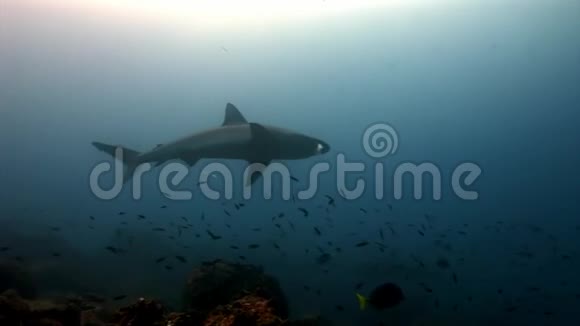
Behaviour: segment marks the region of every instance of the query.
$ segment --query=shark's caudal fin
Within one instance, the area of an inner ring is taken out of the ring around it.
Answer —
[[[232,125],[245,124],[249,123],[247,121],[240,112],[233,104],[229,103],[228,103],[226,107],[225,116],[222,125],[223,126]]]
[[[124,183],[131,179],[135,170],[139,164],[138,163],[138,157],[140,153],[136,151],[117,145],[111,145],[98,142],[92,142],[92,145],[99,150],[104,152],[110,155],[115,158],[121,158],[117,156],[116,150],[120,149],[122,153],[122,163],[124,164],[125,170],[123,174],[123,181]]]

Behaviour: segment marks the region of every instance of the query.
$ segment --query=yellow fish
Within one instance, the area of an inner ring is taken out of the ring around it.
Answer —
[[[365,310],[367,306],[368,299],[364,296],[358,293],[356,293],[356,296],[359,304],[360,310]]]

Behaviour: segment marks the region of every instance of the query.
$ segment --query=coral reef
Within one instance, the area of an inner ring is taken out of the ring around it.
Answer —
[[[120,309],[114,316],[111,321],[114,325],[123,326],[159,326],[166,325],[165,318],[166,311],[163,305],[157,302],[140,298],[138,302],[132,305]]]
[[[280,317],[276,315],[270,301],[264,298],[252,295],[248,295],[237,300],[230,304],[224,306],[220,306],[210,313],[204,322],[203,326],[226,326],[245,325],[268,326],[276,326],[283,325],[284,321]]]
[[[227,304],[251,294],[270,300],[270,304],[275,314],[283,318],[287,318],[288,314],[287,301],[276,279],[265,274],[261,268],[256,266],[232,263],[221,260],[217,260],[209,262],[205,262],[193,271],[186,285],[183,297],[186,309],[191,309],[196,310],[203,314],[207,314],[217,306]]]
[[[50,300],[46,299],[40,300],[25,299],[16,291],[10,290],[0,294],[0,325],[13,326],[173,326],[304,326],[329,325],[324,320],[317,318],[306,319],[302,321],[288,321],[288,309],[286,299],[278,283],[274,278],[263,273],[262,269],[255,266],[230,263],[221,260],[209,261],[194,269],[185,287],[183,295],[185,310],[181,312],[171,312],[158,301],[141,298],[134,304],[121,308],[116,313],[107,312],[103,300],[97,296],[77,296]]]

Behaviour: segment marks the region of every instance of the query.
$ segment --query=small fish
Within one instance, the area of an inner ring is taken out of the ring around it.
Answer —
[[[512,305],[505,308],[505,310],[506,312],[510,313],[514,312],[519,308],[516,306]]]
[[[432,293],[433,291],[428,285],[422,282],[418,284],[428,293]]]
[[[295,178],[297,177],[291,176],[290,175],[291,180],[296,181],[294,182],[299,182],[299,179]]]
[[[441,268],[442,269],[448,269],[450,267],[450,263],[449,262],[446,258],[442,257],[441,257],[437,259],[436,263],[437,267]]]
[[[155,263],[160,263],[166,260],[167,257],[159,257],[161,258],[157,258],[155,261]]]
[[[126,214],[126,213],[122,211],[118,213],[118,215],[122,215],[121,216]]]
[[[416,231],[420,234],[419,235],[423,236],[424,238],[425,234],[425,233],[420,230]]]
[[[411,255],[411,258],[420,265],[420,267],[424,268],[425,266],[425,265],[422,260],[417,257],[413,255]]]
[[[385,283],[375,288],[371,293],[368,298],[358,293],[356,295],[361,310],[365,310],[369,306],[377,310],[383,310],[388,309],[394,307],[398,305],[406,299],[401,288],[397,285],[393,283]]]
[[[112,300],[115,301],[119,301],[124,299],[127,298],[127,295],[120,295],[113,297]]]
[[[335,206],[335,202],[334,198],[329,195],[325,195],[325,196],[328,200],[327,205],[334,206]]]
[[[173,267],[171,265],[167,265],[166,264],[165,269],[169,271],[173,270]]]
[[[52,256],[55,257],[61,257],[61,254],[59,253],[53,253]]]
[[[89,217],[91,220],[95,220],[95,217],[94,216],[90,216]]]
[[[153,231],[162,232],[166,231],[165,229],[160,227],[157,227],[152,229]]]
[[[316,227],[314,227],[315,234],[316,233],[319,237],[321,235],[321,231]]]
[[[227,216],[231,217],[231,215],[228,211],[224,209],[224,212]]]
[[[321,265],[325,264],[330,261],[332,257],[331,255],[327,253],[324,253],[318,257],[316,261],[317,261],[317,263]]]
[[[139,214],[138,217],[139,220],[142,220],[146,218],[145,215]]]
[[[93,303],[104,303],[107,301],[106,299],[95,294],[94,294],[88,293],[90,294],[86,294],[82,295],[82,299]]]
[[[246,260],[246,257],[241,255],[240,254],[239,259],[244,260]]]
[[[11,250],[11,248],[9,247],[1,247],[0,250],[0,252],[5,252]]]
[[[335,307],[338,311],[342,312],[346,309],[341,305],[336,305]]]
[[[176,256],[174,257],[182,263],[187,263],[187,261],[185,257],[181,256],[177,255],[179,256]]]
[[[260,247],[260,245],[258,244],[251,244],[247,247],[250,249],[256,249]]]
[[[122,253],[123,251],[124,250],[111,246],[107,246],[105,249],[113,253],[114,254]]]
[[[229,247],[232,249],[237,250],[240,248],[237,246],[233,245]]]
[[[364,212],[362,213],[367,214],[367,210],[363,208],[359,208],[361,212]]]
[[[159,208],[163,209],[167,208],[167,205],[163,205]]]
[[[304,217],[306,217],[310,214],[309,213],[306,209],[302,208],[298,208],[298,210],[302,212]]]
[[[370,243],[367,241],[363,241],[358,243],[357,242],[356,247],[363,247],[368,245]]]
[[[207,234],[211,237],[212,240],[218,240],[222,238],[222,237],[215,234],[208,230],[206,230]]]

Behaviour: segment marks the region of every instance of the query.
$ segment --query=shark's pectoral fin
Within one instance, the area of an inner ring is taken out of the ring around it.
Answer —
[[[277,139],[273,133],[263,126],[257,123],[249,123],[251,132],[251,143],[253,154],[256,158],[258,162],[267,162],[279,156],[278,155],[280,145]]]
[[[198,156],[189,154],[191,155],[181,155],[180,158],[183,161],[188,165],[190,166],[194,166],[199,160],[200,159]]]
[[[270,162],[268,161],[264,161],[260,162],[249,162],[249,165],[245,175],[245,186],[247,187],[255,183],[262,175]]]
[[[225,116],[222,126],[233,125],[241,124],[245,124],[249,123],[247,121],[240,112],[233,104],[229,103],[228,103],[226,107]]]
[[[276,139],[272,133],[262,125],[255,123],[249,123],[251,132],[251,151],[249,161],[249,167],[246,174],[245,181],[245,185],[249,186],[258,180],[272,160],[278,157],[277,153],[279,152],[279,145]]]

